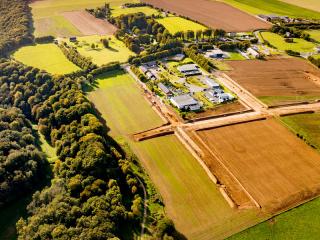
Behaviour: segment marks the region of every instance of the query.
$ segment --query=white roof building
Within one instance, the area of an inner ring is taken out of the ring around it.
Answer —
[[[206,76],[203,80],[204,83],[211,88],[216,89],[221,88],[220,84],[218,83],[214,80]]]
[[[233,100],[234,98],[234,96],[232,94],[228,93],[222,93],[217,95],[219,103],[222,103]]]
[[[258,58],[260,56],[259,52],[258,52],[254,49],[250,47],[250,48],[247,49],[248,54],[252,55],[254,58]]]
[[[195,64],[186,64],[178,67],[177,68],[179,71],[187,76],[196,75],[200,75],[201,73],[199,69],[199,66]]]
[[[190,110],[192,111],[199,110],[201,107],[198,101],[194,99],[194,98],[187,94],[183,95],[177,96],[176,97],[172,97],[170,100],[172,104],[176,107],[181,110]]]

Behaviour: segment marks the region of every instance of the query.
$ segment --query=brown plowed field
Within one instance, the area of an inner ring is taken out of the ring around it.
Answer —
[[[265,210],[274,213],[274,212],[294,206],[305,200],[312,198],[320,193],[320,155],[275,120],[270,119],[268,120],[258,121],[201,131],[197,132],[201,139],[206,143],[212,154],[216,156],[225,168],[229,170],[235,179],[237,179],[244,188],[261,207]]]
[[[105,34],[110,35],[114,34],[117,29],[116,28],[116,27],[109,23],[103,20],[99,19],[96,18],[87,12],[85,11],[73,11],[71,12],[65,12],[64,11],[63,16],[67,19],[84,35],[101,35]]]
[[[266,61],[255,60],[245,61],[227,61],[233,70],[227,74],[234,80],[240,84],[254,95],[258,97],[269,96],[278,96],[282,97],[293,96],[300,96],[304,97],[309,96],[320,96],[320,87],[310,76],[314,78],[320,78],[320,71],[304,60],[296,58],[279,58],[277,59],[270,59]]]
[[[212,28],[218,28],[223,29],[228,32],[240,32],[251,31],[257,29],[267,29],[271,27],[271,25],[233,7],[224,3],[220,2],[205,0],[143,0],[143,2],[149,3],[156,7],[171,11],[183,16],[185,16],[198,21]]]

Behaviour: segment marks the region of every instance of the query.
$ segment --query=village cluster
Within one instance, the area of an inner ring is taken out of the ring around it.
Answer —
[[[170,59],[164,59],[160,65],[156,62],[151,62],[143,64],[139,67],[141,72],[145,74],[146,78],[156,87],[160,90],[158,96],[163,96],[164,100],[172,105],[181,111],[198,111],[202,109],[206,109],[210,107],[207,103],[210,102],[212,106],[229,102],[235,99],[234,95],[226,91],[224,87],[214,79],[214,77],[204,71],[196,64],[192,62],[183,63],[183,59],[185,58],[184,54],[178,54]],[[207,101],[203,101],[204,97]]]

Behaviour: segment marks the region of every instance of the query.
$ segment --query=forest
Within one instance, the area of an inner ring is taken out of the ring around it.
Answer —
[[[30,10],[28,5],[28,1],[14,0],[1,0],[0,3],[0,56],[5,56],[8,52],[13,50],[23,44],[32,43],[33,39],[31,32],[32,19]]]
[[[3,58],[0,62],[0,102],[3,107],[18,107],[32,121],[39,125],[39,130],[57,151],[58,158],[52,167],[53,177],[51,185],[33,195],[33,199],[28,208],[30,216],[26,219],[22,219],[17,223],[18,239],[96,239],[123,238],[121,229],[133,225],[138,226],[142,216],[142,201],[140,184],[130,168],[130,164],[122,150],[107,134],[106,128],[99,120],[92,105],[78,87],[80,79],[74,79],[67,77],[52,76],[47,73],[31,67],[27,67]],[[160,219],[154,219],[154,232],[159,240],[173,230],[172,223],[159,215]]]
[[[2,109],[0,107],[0,207],[5,204],[16,199],[20,196],[27,193],[35,187],[40,185],[38,183],[42,181],[45,182],[46,173],[48,172],[45,157],[38,149],[35,133],[29,120],[27,120],[20,110],[16,108]]]

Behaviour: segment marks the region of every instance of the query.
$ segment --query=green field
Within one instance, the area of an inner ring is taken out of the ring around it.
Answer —
[[[114,61],[118,61],[122,63],[128,61],[129,56],[136,55],[128,49],[123,42],[119,41],[115,37],[111,36],[105,36],[103,37],[94,35],[96,36],[92,36],[80,37],[78,39],[78,44],[76,45],[68,41],[68,44],[72,44],[73,46],[77,46],[79,53],[84,56],[92,58],[92,60],[95,64],[100,65],[106,64]],[[101,38],[109,39],[109,48],[104,47],[101,42]],[[93,49],[91,47],[92,44],[99,45]]]
[[[172,34],[174,34],[180,31],[184,31],[185,32],[189,30],[195,31],[195,32],[199,30],[204,30],[207,28],[206,27],[202,25],[186,19],[179,17],[164,17],[166,18],[157,19],[157,21],[161,24]]]
[[[308,142],[313,145],[318,149],[320,150],[320,114],[298,114],[300,115],[295,115],[291,116],[283,117],[281,119],[285,124],[287,126],[295,133],[297,133],[303,136],[307,141]]]
[[[315,45],[314,43],[306,41],[307,40],[302,39],[294,38],[294,43],[289,43],[285,42],[284,38],[281,36],[277,34],[269,32],[262,32],[261,34],[263,38],[276,48],[281,51],[290,50],[296,51],[301,53],[312,52],[314,51]]]
[[[59,48],[59,47],[54,44],[36,44],[38,45],[22,47],[12,55],[14,58],[19,61],[26,65],[31,66],[48,71],[49,73],[56,74],[67,74],[81,69],[75,65],[68,60],[63,54]]]
[[[125,15],[130,14],[141,12],[148,16],[154,15],[158,15],[160,13],[157,10],[150,7],[139,7],[127,8],[115,7],[111,12],[111,13],[113,17],[117,17],[121,15]]]
[[[61,13],[68,11],[85,10],[87,8],[92,8],[96,7],[101,6],[106,3],[110,3],[111,7],[117,7],[124,3],[129,2],[139,2],[136,0],[131,1],[127,0],[78,0],[74,1],[56,0],[43,0],[41,1],[35,1],[30,4],[32,11],[34,21],[35,31],[35,36],[42,36],[51,35],[59,37],[67,37],[75,35],[80,37],[80,33]]]
[[[245,60],[247,59],[240,54],[241,53],[235,52],[226,52],[229,54],[230,58],[225,59],[228,60]]]
[[[227,239],[230,240],[249,240],[253,239],[258,240],[301,240],[308,239],[312,240],[319,239],[320,231],[319,224],[320,226],[320,198],[316,199],[273,218],[272,220],[267,221],[233,236]],[[304,136],[305,139],[320,150],[320,129],[319,125],[320,119],[320,114],[300,114],[290,116],[282,117],[281,120],[290,130]]]
[[[311,38],[319,43],[320,43],[320,30],[310,30],[305,32],[309,33]]]
[[[296,5],[301,7],[306,8],[320,12],[320,1],[318,0],[283,0],[281,1]]]
[[[320,15],[319,12],[287,3],[277,0],[224,0],[220,0],[248,13],[256,15],[259,14],[275,14],[285,16],[294,17],[298,17],[312,19],[320,19]]]
[[[162,119],[157,114],[149,105],[149,104],[143,97],[141,90],[135,81],[129,75],[122,72],[115,73],[103,76],[97,79],[97,89],[94,91],[89,93],[89,98],[96,106],[100,110],[107,122],[107,124],[111,129],[111,135],[115,136],[132,134],[147,129],[159,126],[163,123]]]
[[[320,231],[320,198],[319,198],[312,201],[291,210],[273,218],[254,227],[248,229],[240,233],[228,238],[228,240],[293,240],[315,240],[319,239]]]
[[[314,101],[319,99],[320,97],[318,96],[262,96],[257,98],[262,101],[264,103],[269,106],[281,105],[291,103],[295,103],[306,101]]]
[[[131,141],[130,135],[135,132],[146,130],[160,125],[163,123],[161,119],[153,110],[149,104],[142,95],[140,89],[137,84],[129,75],[119,72],[104,76],[97,80],[97,85],[94,90],[88,93],[89,98],[100,112],[106,121],[106,123],[111,129],[111,135],[117,139],[128,141],[133,151],[137,155],[151,177],[153,182],[161,194],[166,205],[166,211],[169,217],[173,219],[177,229],[191,239],[207,240],[217,238],[222,238],[256,223],[261,220],[261,216],[256,216],[257,212],[253,210],[244,211],[238,211],[229,207],[217,188],[211,181],[195,158],[191,155],[174,135],[154,139],[138,143]]]

